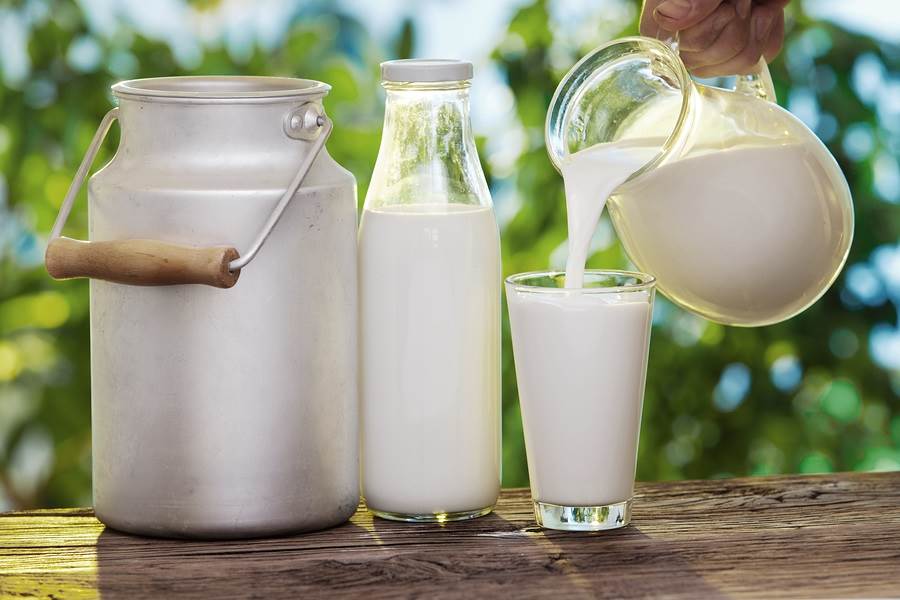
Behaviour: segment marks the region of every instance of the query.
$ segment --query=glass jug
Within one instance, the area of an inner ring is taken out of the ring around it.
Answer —
[[[639,269],[657,276],[659,289],[673,302],[712,321],[739,326],[758,326],[784,321],[812,305],[835,280],[847,257],[853,234],[853,211],[850,190],[838,164],[817,137],[795,116],[778,106],[766,64],[761,60],[757,74],[738,77],[734,91],[711,87],[693,81],[674,49],[656,39],[633,37],[614,41],[594,50],[571,69],[557,89],[548,112],[545,132],[548,152],[557,170],[576,152],[604,143],[642,148],[651,159],[614,191],[607,204],[610,217],[627,253]]]

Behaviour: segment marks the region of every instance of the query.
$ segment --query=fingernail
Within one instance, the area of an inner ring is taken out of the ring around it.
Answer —
[[[679,20],[685,18],[690,14],[692,5],[690,0],[667,0],[656,8],[656,12],[670,20]]]
[[[752,25],[754,37],[758,42],[762,42],[766,41],[774,23],[774,15],[767,12],[765,12],[754,18]]]
[[[742,19],[746,19],[750,16],[751,10],[752,0],[738,0],[736,4],[736,9],[738,16]]]

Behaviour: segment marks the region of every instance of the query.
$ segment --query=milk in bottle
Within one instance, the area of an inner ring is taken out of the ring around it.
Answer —
[[[363,495],[370,510],[380,517],[410,521],[441,521],[474,517],[488,513],[498,497],[500,482],[500,280],[499,232],[470,127],[467,96],[473,65],[459,61],[409,60],[383,63],[382,70],[387,99],[382,143],[361,219],[359,246]]]

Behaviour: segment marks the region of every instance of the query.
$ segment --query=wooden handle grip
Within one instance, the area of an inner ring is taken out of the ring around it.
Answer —
[[[60,237],[50,241],[45,256],[45,262],[48,273],[55,279],[65,279],[87,277],[124,284],[144,286],[156,286],[186,284],[202,284],[220,288],[230,288],[237,282],[239,271],[229,272],[229,263],[239,256],[237,250],[231,247],[220,246],[199,248],[151,240],[93,241],[89,242]]]

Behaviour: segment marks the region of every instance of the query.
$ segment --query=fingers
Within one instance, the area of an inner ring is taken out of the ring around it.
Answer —
[[[769,37],[764,47],[763,55],[767,62],[772,62],[781,51],[783,45],[785,26],[784,17],[784,13],[780,12],[776,17],[775,24],[770,32]]]
[[[723,3],[708,17],[695,26],[680,32],[679,48],[683,51],[690,52],[703,52],[714,46],[727,27],[738,18],[736,7],[728,3]],[[736,51],[723,59],[708,61],[712,64],[726,60],[738,52]]]
[[[648,37],[653,37],[661,39],[673,38],[674,32],[661,27],[653,18],[653,14],[655,10],[664,0],[645,0],[644,6],[641,15],[639,29],[641,34]]]
[[[709,16],[722,4],[722,0],[665,0],[657,5],[652,13],[654,19],[659,26],[669,31],[682,31],[698,24]]]
[[[771,40],[772,35],[778,33],[778,27],[784,27],[780,9],[756,5],[749,20],[749,30],[742,32],[744,36],[744,44],[740,51],[730,58],[714,64],[707,64],[691,69],[694,74],[701,77],[709,77],[734,74],[745,74],[753,71],[763,54],[769,50],[776,52],[780,47],[780,41]],[[716,46],[721,42],[717,41]]]
[[[752,72],[762,56],[768,61],[773,60],[781,50],[784,33],[784,6],[790,0],[645,0],[639,29],[643,35],[664,39],[672,37],[679,31],[681,57],[691,72],[702,77],[739,74]],[[677,11],[688,16],[675,18]]]
[[[688,68],[696,73],[700,69],[728,63],[737,57],[747,49],[751,35],[751,19],[735,18],[728,21],[711,44],[705,47],[699,46],[695,48],[685,48],[682,54],[682,58]],[[682,34],[687,35],[688,31]]]

